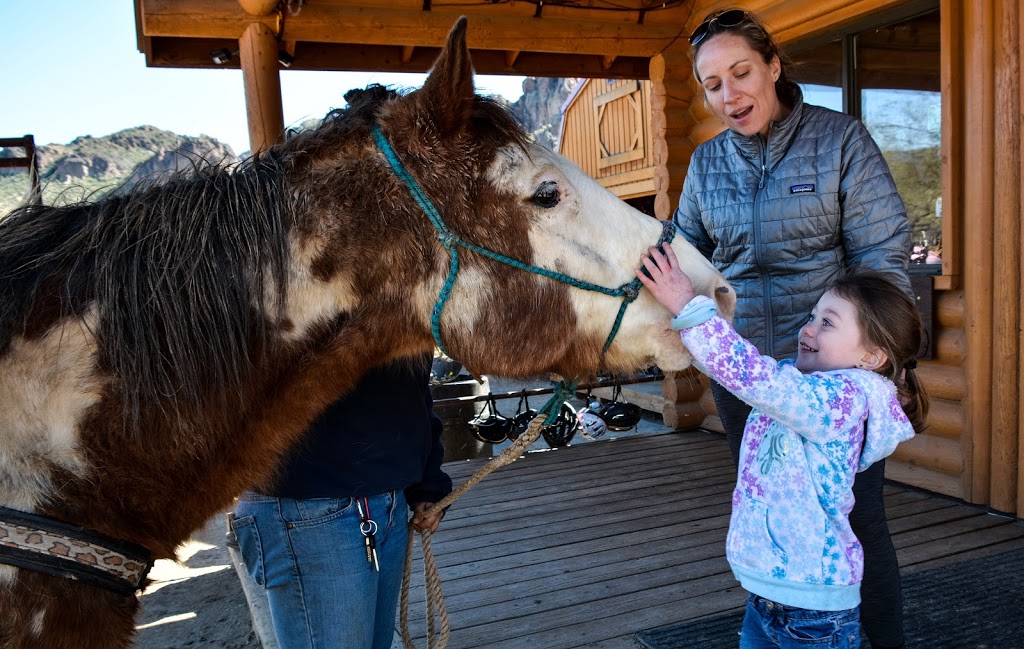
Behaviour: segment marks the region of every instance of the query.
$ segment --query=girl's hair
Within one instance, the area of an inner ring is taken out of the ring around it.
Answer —
[[[776,93],[780,101],[791,109],[800,93],[797,83],[789,80],[788,74],[792,69],[792,62],[768,31],[761,19],[751,12],[740,10],[745,14],[743,20],[734,26],[722,26],[712,21],[724,13],[737,9],[727,9],[713,11],[706,15],[702,24],[708,24],[707,34],[693,46],[693,74],[698,83],[702,82],[697,69],[698,52],[714,36],[721,33],[731,33],[743,37],[751,48],[760,54],[766,64],[771,62],[772,58],[777,56],[781,65],[780,74],[775,83]]]
[[[925,335],[919,311],[912,299],[885,274],[872,270],[856,269],[847,272],[833,283],[830,289],[834,294],[852,303],[858,312],[858,319],[866,344],[880,349],[888,356],[885,364],[876,371],[894,382],[906,415],[917,433],[924,429],[929,405],[928,398],[916,373],[916,360]]]

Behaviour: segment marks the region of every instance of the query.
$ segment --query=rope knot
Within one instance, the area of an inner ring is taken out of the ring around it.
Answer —
[[[450,231],[441,231],[438,235],[438,240],[443,244],[446,249],[452,249],[459,241],[458,237]]]
[[[637,278],[636,280],[622,286],[621,289],[623,296],[627,303],[636,300],[640,292],[641,284]]]

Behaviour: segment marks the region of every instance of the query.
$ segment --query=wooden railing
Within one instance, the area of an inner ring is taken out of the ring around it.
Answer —
[[[26,168],[29,174],[30,192],[28,203],[41,203],[41,190],[33,135],[26,135],[20,138],[0,138],[0,148],[22,148],[26,151],[23,157],[0,158],[0,169],[17,168]]]

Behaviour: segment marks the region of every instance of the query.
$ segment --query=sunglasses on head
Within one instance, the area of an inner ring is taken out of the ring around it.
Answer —
[[[734,9],[725,11],[706,20],[699,25],[691,34],[689,38],[689,42],[691,46],[697,46],[700,42],[706,38],[716,24],[720,28],[728,29],[736,27],[742,23],[748,16],[748,12],[738,9]]]

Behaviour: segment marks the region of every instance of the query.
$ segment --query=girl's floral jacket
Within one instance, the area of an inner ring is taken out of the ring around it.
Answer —
[[[739,582],[750,592],[787,605],[816,610],[846,610],[860,603],[859,585],[863,574],[863,548],[849,526],[848,515],[854,504],[852,487],[856,473],[891,454],[899,443],[915,434],[899,403],[893,383],[871,370],[850,369],[802,374],[791,360],[779,361],[760,355],[755,347],[738,335],[728,322],[715,314],[712,300],[697,295],[676,319],[700,323],[681,330],[682,340],[693,355],[698,368],[753,407],[745,427],[727,542],[727,558]]]

